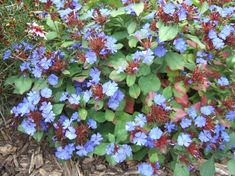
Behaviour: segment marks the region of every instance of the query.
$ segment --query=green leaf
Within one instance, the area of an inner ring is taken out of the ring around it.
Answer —
[[[133,36],[132,35],[129,39],[128,43],[131,48],[133,48],[137,46],[138,40],[136,37]]]
[[[149,66],[145,64],[143,65],[141,65],[138,71],[137,76],[138,77],[143,75],[146,76],[150,74],[151,70]]]
[[[43,79],[39,79],[35,81],[34,80],[34,84],[32,90],[37,91],[38,91],[46,87],[48,87],[47,82],[48,81]]]
[[[98,122],[102,123],[103,122],[105,121],[105,113],[103,112],[96,112],[96,111],[92,114],[92,118]]]
[[[225,143],[224,151],[225,150],[229,150],[234,146],[235,142],[235,133],[234,132],[229,135],[230,137],[230,138],[229,142]]]
[[[139,152],[134,153],[133,158],[134,160],[141,161],[146,155],[148,151],[148,149],[146,148],[144,148],[138,151]]]
[[[113,120],[115,116],[114,112],[108,109],[106,109],[105,114],[105,120],[109,121],[113,121]]]
[[[128,137],[128,133],[125,126],[126,126],[126,122],[124,121],[118,121],[118,122],[115,126],[114,134],[116,138],[116,142],[118,143],[119,142],[125,141]]]
[[[18,77],[16,76],[11,76],[9,77],[5,80],[4,85],[13,85],[16,79],[18,79]]]
[[[132,8],[133,10],[136,14],[138,16],[143,12],[144,8],[144,3],[137,3],[133,5]]]
[[[228,162],[227,164],[228,168],[230,174],[235,174],[235,159],[233,159],[229,161]]]
[[[136,76],[134,75],[127,75],[126,80],[128,87],[132,86],[135,82],[136,78]]]
[[[54,104],[53,107],[53,111],[55,114],[56,115],[60,115],[61,114],[63,110],[64,104]]]
[[[40,142],[42,138],[44,133],[41,131],[37,131],[39,132],[36,132],[33,136],[34,139],[38,142]]]
[[[200,49],[205,49],[206,47],[205,46],[200,40],[197,36],[193,36],[193,35],[188,34],[186,35],[185,36],[194,42],[197,43]]]
[[[131,34],[135,32],[137,25],[137,23],[133,21],[133,22],[130,23],[127,28],[128,33]]]
[[[110,73],[109,77],[110,79],[115,81],[118,82],[123,81],[126,77],[127,76],[123,73],[119,73],[115,70],[114,70]]]
[[[208,160],[199,167],[200,175],[203,176],[214,176],[215,172],[214,158],[212,156],[212,158]]]
[[[63,48],[69,47],[70,46],[76,43],[75,41],[65,41],[67,42],[63,42],[61,46]]]
[[[167,25],[166,25],[161,22],[160,22],[156,25],[158,25],[159,31],[159,38],[160,42],[167,41],[174,39],[176,37],[180,30],[178,25],[177,24]]]
[[[58,31],[59,27],[58,29],[58,22],[56,21],[54,21],[50,18],[52,17],[47,17],[46,19],[46,23],[50,28],[51,29],[54,31]]]
[[[149,159],[151,163],[156,163],[154,162],[158,161],[158,155],[156,150],[154,149],[150,149],[149,152]]]
[[[136,97],[137,99],[140,94],[140,89],[138,85],[136,84],[135,84],[129,88],[129,92],[130,96],[136,99]]]
[[[88,112],[87,111],[86,109],[80,109],[78,115],[79,113],[79,116],[81,120],[85,120],[87,117]]]
[[[47,33],[46,36],[47,41],[48,40],[52,40],[58,37],[58,36],[57,32],[52,31],[52,32]]]
[[[25,133],[25,131],[21,124],[17,127],[17,130],[23,133]]]
[[[174,176],[189,176],[190,175],[188,169],[185,165],[178,163],[176,163],[174,171]]]
[[[108,135],[108,139],[111,143],[115,143],[115,136],[113,134],[109,133],[108,133],[107,137]]]
[[[205,1],[200,7],[199,10],[200,14],[204,14],[209,8],[208,2]]]
[[[95,146],[95,151],[93,152],[99,156],[101,156],[105,155],[106,151],[106,146],[109,144],[107,143],[102,143],[96,147]]]
[[[111,13],[111,17],[114,17],[125,14],[125,9],[124,8],[120,8],[117,10],[113,10]]]
[[[169,86],[167,87],[163,90],[163,96],[167,99],[171,98],[172,96],[172,88]]]
[[[185,64],[184,59],[185,58],[181,55],[177,53],[173,52],[168,52],[164,57],[163,59],[167,62],[167,64],[170,68],[172,70],[179,70],[177,69],[183,70]]]
[[[146,94],[150,92],[151,91],[158,91],[160,89],[160,85],[161,85],[160,81],[156,75],[152,74],[150,74],[150,75],[142,77],[139,79],[138,84],[144,95],[145,94]]]
[[[19,78],[14,81],[15,87],[14,93],[18,94],[22,94],[29,90],[30,90],[30,89],[32,86],[33,81],[32,79],[28,77],[20,76]]]

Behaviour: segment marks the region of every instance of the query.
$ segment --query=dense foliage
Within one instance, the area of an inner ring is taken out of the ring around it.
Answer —
[[[39,14],[43,18],[42,25],[30,23],[27,30],[29,42],[14,43],[10,49],[6,50],[3,56],[3,60],[13,59],[18,61],[20,74],[9,78],[5,83],[14,85],[16,94],[25,94],[23,100],[12,109],[14,124],[18,129],[39,141],[43,138],[48,140],[51,146],[55,147],[55,155],[61,160],[67,160],[74,157],[90,156],[94,154],[104,156],[110,164],[120,163],[126,160],[138,160],[142,162],[138,167],[140,174],[146,176],[156,175],[161,166],[168,164],[173,169],[176,176],[187,176],[196,169],[194,163],[202,159],[208,160],[200,168],[201,175],[211,176],[215,173],[214,160],[230,159],[228,166],[230,172],[234,174],[235,124],[235,82],[234,68],[235,64],[234,49],[235,34],[234,17],[235,6],[231,0],[194,1],[188,0],[183,1],[127,0],[113,0],[105,3],[94,1],[81,2],[77,0],[62,1],[58,0],[39,0],[46,10]]]

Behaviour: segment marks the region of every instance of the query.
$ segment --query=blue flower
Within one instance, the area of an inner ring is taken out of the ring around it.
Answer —
[[[178,145],[188,147],[191,143],[192,142],[191,138],[189,134],[181,133],[178,137],[177,141]]]
[[[69,103],[71,104],[78,105],[80,102],[80,96],[75,94],[72,94],[68,99]]]
[[[213,111],[215,110],[213,106],[204,106],[200,108],[201,113],[205,115],[209,115],[215,112]]]
[[[123,145],[122,146],[127,156],[130,157],[132,154],[132,149],[129,145],[125,144]]]
[[[138,171],[141,175],[146,176],[153,176],[154,172],[154,170],[150,164],[146,163],[142,163],[138,165]]]
[[[156,128],[152,128],[150,131],[149,136],[151,139],[156,140],[160,139],[163,133],[162,130],[157,127]]]
[[[188,6],[191,6],[193,4],[192,0],[185,0],[184,3],[185,4]]]
[[[218,37],[217,36],[216,32],[212,29],[211,29],[208,34],[208,36],[210,39],[214,39]]]
[[[197,112],[195,108],[191,107],[190,108],[189,107],[187,111],[189,116],[194,119],[197,115]]]
[[[122,91],[118,90],[113,94],[115,95],[111,96],[108,102],[108,107],[114,110],[116,110],[118,107],[120,103],[124,98],[125,95],[124,95]]]
[[[101,73],[98,69],[94,67],[94,68],[91,69],[89,74],[92,79],[91,81],[94,85],[95,84],[99,83],[100,79],[100,75]]]
[[[186,19],[187,17],[187,12],[184,8],[180,8],[180,10],[178,12],[179,21],[182,21]]]
[[[20,66],[21,73],[22,72],[26,70],[30,70],[30,63],[28,62],[23,62]]]
[[[235,120],[235,111],[230,111],[226,114],[226,118],[231,121]]]
[[[150,65],[153,61],[154,58],[153,53],[153,52],[149,49],[145,51],[142,51],[143,57],[143,63]]]
[[[158,45],[154,50],[154,54],[159,57],[161,57],[165,56],[166,52],[166,50],[164,46],[165,45]]]
[[[44,101],[45,102],[42,102],[40,107],[39,110],[46,114],[50,112],[51,111],[53,107],[51,103],[52,102],[48,102]]]
[[[230,141],[230,137],[227,132],[223,131],[221,134],[221,136],[224,142],[229,142]]]
[[[47,122],[51,122],[50,123],[54,121],[55,119],[55,115],[53,111],[51,111],[47,113],[42,113],[42,117],[43,116],[45,120],[43,121]]]
[[[200,128],[205,126],[206,124],[206,118],[205,118],[202,116],[198,116],[194,121],[196,126]]]
[[[87,125],[88,123],[89,128],[94,129],[96,129],[97,128],[97,124],[95,120],[91,119],[88,119]]]
[[[115,149],[115,145],[113,143],[106,146],[106,152],[108,155],[112,155],[113,154]]]
[[[78,112],[74,112],[71,117],[71,119],[72,121],[77,120],[77,122],[80,122],[81,120],[78,115]]]
[[[218,38],[214,38],[213,40],[212,38],[213,47],[214,45],[215,49],[220,49],[224,48],[224,44],[225,45],[222,39]]]
[[[41,91],[41,96],[45,98],[50,98],[52,95],[52,90],[48,88],[43,88]]]
[[[135,120],[135,125],[141,127],[143,127],[146,123],[147,121],[146,116],[142,115],[144,114],[139,114],[135,117],[134,122]]]
[[[90,64],[92,64],[96,62],[97,58],[96,53],[91,51],[88,51],[85,56],[86,57],[86,61]]]
[[[126,126],[126,130],[129,131],[134,131],[135,129],[135,124],[136,126],[135,122],[130,121],[132,122],[127,122]]]
[[[56,75],[52,74],[49,76],[48,75],[48,79],[47,79],[49,84],[53,86],[57,85],[58,83],[58,77]]]
[[[83,97],[84,102],[87,103],[90,99],[92,95],[92,91],[90,90],[88,90],[84,92]]]
[[[154,100],[155,104],[160,105],[164,105],[166,100],[166,99],[163,95],[157,94],[154,98]]]
[[[3,56],[3,60],[6,60],[10,58],[8,57],[10,57],[12,53],[11,54],[11,50],[6,50]]]
[[[73,153],[75,150],[75,148],[73,144],[70,144],[66,145],[63,149],[61,146],[57,148],[55,153],[57,158],[61,159],[62,160],[67,160],[71,158]]]
[[[12,108],[12,112],[16,115],[14,116],[23,116],[29,113],[35,109],[35,106],[25,98],[24,97],[23,101],[16,106]]]
[[[94,133],[91,137],[90,141],[93,142],[94,145],[97,146],[95,145],[100,145],[100,144],[103,139],[102,135],[99,133],[95,134]]]
[[[36,66],[35,68],[32,68],[32,73],[36,78],[40,78],[42,75],[42,69],[41,68]]]
[[[119,163],[123,162],[126,158],[131,156],[132,154],[132,150],[130,146],[126,144],[122,145],[116,145],[115,147],[115,144],[110,144],[106,146],[106,153],[109,155],[111,155],[115,162]],[[116,147],[116,151],[115,149]]]
[[[61,102],[62,102],[68,99],[68,92],[63,92],[59,100]]]
[[[86,142],[84,146],[87,152],[89,153],[94,151],[94,147],[97,146],[91,141],[87,141],[89,142]]]
[[[223,39],[224,41],[228,35],[229,36],[233,29],[230,25],[227,25],[225,26],[224,27],[220,33],[219,32],[219,37]]]
[[[133,139],[133,143],[137,145],[145,145],[146,141],[147,143],[147,138],[146,134],[142,132],[139,132],[135,134]]]
[[[165,4],[165,6],[163,8],[164,13],[168,14],[169,15],[173,15],[175,11],[176,7],[173,3],[169,3]]]
[[[117,45],[116,44],[117,40],[115,38],[108,36],[107,38],[106,36],[106,41],[105,45],[110,52],[112,53],[116,53],[117,51]]]
[[[58,10],[58,14],[59,13],[61,18],[63,18],[67,15],[71,13],[73,10],[69,8],[67,8],[63,10]]]
[[[184,119],[183,117],[180,124],[183,129],[188,127],[192,124],[192,120],[189,119],[184,117]]]
[[[44,69],[46,70],[49,69],[50,66],[52,66],[52,62],[51,59],[47,59],[46,57],[40,60],[40,66]]]
[[[73,121],[74,120],[70,119],[63,115],[60,116],[60,117],[62,124],[63,129],[67,129],[71,124]]]
[[[35,134],[36,130],[36,124],[32,121],[34,120],[28,119],[26,120],[24,119],[21,124],[22,127],[25,133],[32,136]]]
[[[223,76],[224,77],[220,77],[217,81],[217,83],[221,86],[228,86],[229,84],[229,82],[227,78]]]
[[[77,137],[76,132],[76,131],[73,127],[69,126],[66,131],[65,134],[66,137],[71,140],[75,139]]]
[[[108,96],[113,96],[118,89],[118,87],[116,86],[118,86],[116,82],[113,81],[109,81],[105,83],[105,85],[104,83],[102,87],[103,89],[103,93],[107,95]]]
[[[202,133],[201,131],[198,138],[203,142],[208,142],[212,139],[211,132],[207,130],[203,130]]]
[[[175,39],[173,43],[175,47],[175,49],[181,53],[182,53],[186,50],[187,46],[187,45],[184,39],[180,38],[176,38],[178,39]]]
[[[88,154],[88,152],[87,152],[85,147],[80,145],[79,145],[75,147],[77,148],[76,149],[79,151],[76,151],[76,154],[81,157],[83,156],[87,156]]]
[[[35,91],[30,91],[27,95],[27,97],[28,101],[34,105],[37,105],[39,102],[41,98],[39,93]]]
[[[168,132],[169,133],[170,133],[175,130],[177,130],[177,126],[172,122],[167,122],[164,127]]]

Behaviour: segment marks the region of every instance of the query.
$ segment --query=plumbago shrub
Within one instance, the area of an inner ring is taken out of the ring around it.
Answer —
[[[102,3],[104,1],[75,1],[39,0],[45,11],[40,14],[44,17],[41,24],[33,23],[28,25],[28,42],[15,44],[2,55],[4,60],[11,59],[18,60],[20,74],[7,79],[6,84],[15,85],[15,93],[24,95],[21,102],[11,109],[14,117],[14,124],[21,131],[31,136],[38,141],[48,139],[50,146],[55,147],[55,155],[61,160],[96,155],[104,156],[110,164],[115,164],[130,160],[140,160],[138,167],[140,174],[146,176],[157,175],[159,169],[167,164],[173,169],[176,176],[186,176],[198,169],[195,162],[204,161],[199,168],[201,176],[210,176],[215,174],[214,161],[228,160],[229,173],[234,174],[235,161],[234,157],[235,141],[235,101],[234,97],[235,79],[234,71],[235,61],[234,53],[235,41],[234,14],[235,8],[233,2],[229,0],[196,1],[165,1],[115,0]]]

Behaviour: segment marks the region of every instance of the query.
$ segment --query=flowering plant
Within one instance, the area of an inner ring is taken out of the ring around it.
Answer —
[[[140,174],[146,176],[156,175],[162,165],[169,164],[176,176],[186,176],[196,170],[194,163],[201,159],[209,159],[199,167],[201,175],[214,175],[214,161],[229,157],[228,168],[234,174],[234,163],[235,135],[234,131],[235,127],[234,73],[235,59],[234,55],[235,39],[233,19],[235,8],[230,0],[216,1],[196,1],[186,0],[182,1],[128,0],[114,0],[103,3],[88,1],[81,2],[76,0],[66,1],[48,0],[39,0],[46,10],[40,15],[44,18],[41,25],[35,23],[27,25],[30,42],[15,43],[3,56],[3,60],[14,59],[19,61],[20,75],[11,77],[5,83],[15,85],[14,93],[23,94],[28,92],[21,102],[12,109],[15,124],[19,130],[32,136],[39,142],[43,137],[48,139],[51,145],[55,147],[55,155],[62,160],[66,160],[72,157],[81,157],[94,154],[104,156],[111,165],[128,160],[134,160],[145,161],[138,166]]]

